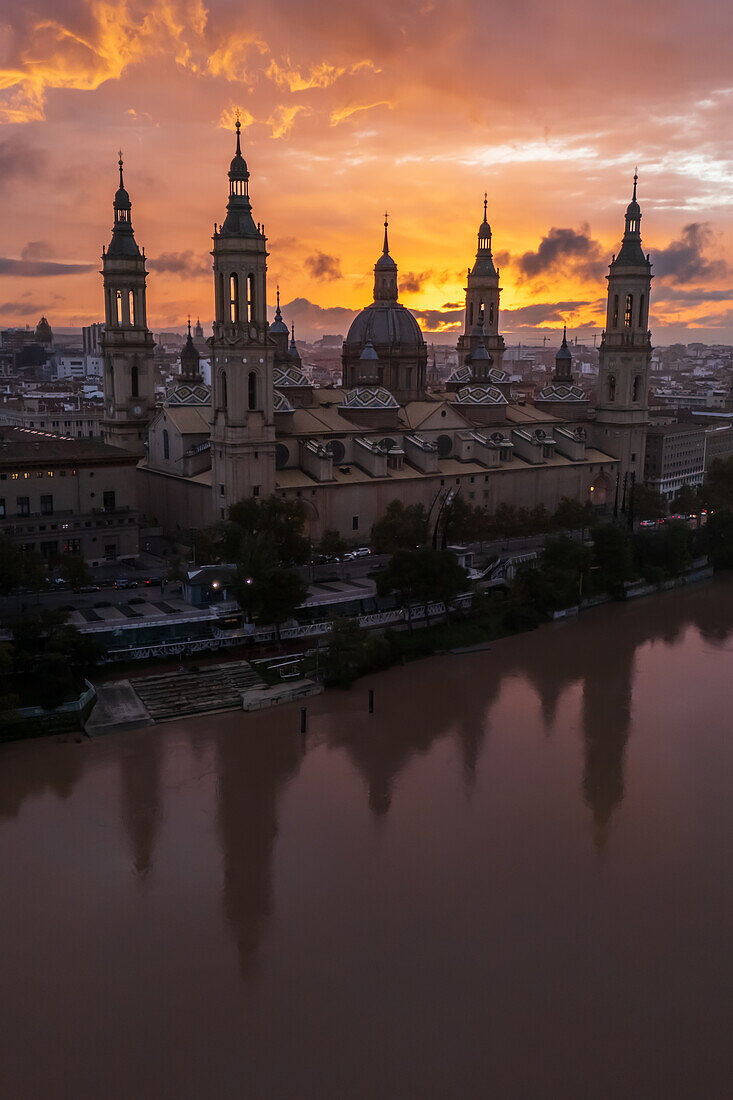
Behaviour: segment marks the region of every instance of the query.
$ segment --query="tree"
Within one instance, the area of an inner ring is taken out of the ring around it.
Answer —
[[[643,485],[635,485],[633,492],[633,509],[635,518],[640,520],[644,519],[653,520],[661,519],[666,513],[666,505],[661,495]]]
[[[22,584],[33,592],[37,593],[46,586],[47,576],[45,564],[39,550],[32,549],[21,552],[22,568]]]
[[[595,528],[593,536],[594,541],[593,556],[596,565],[600,589],[618,598],[623,592],[623,583],[634,578],[634,565],[632,543],[626,532],[611,524],[603,524]]]
[[[480,528],[480,521],[478,513],[483,514],[483,509],[475,508],[463,499],[460,495],[456,495],[443,510],[441,517],[443,528],[442,544],[443,550],[449,542],[468,543],[476,541]]]
[[[220,539],[220,533],[213,526],[194,530],[193,545],[194,562],[198,568],[204,565],[218,563],[221,559],[219,551]]]
[[[422,503],[406,506],[397,498],[389,504],[383,516],[373,525],[371,536],[373,550],[378,553],[395,553],[395,551],[413,549],[426,543],[428,534],[428,516]]]
[[[306,515],[305,507],[300,500],[287,500],[273,495],[266,498],[251,498],[238,502],[229,509],[229,522],[225,524],[222,542],[230,560],[238,560],[238,545],[246,535],[268,535],[272,538],[278,561],[285,564],[303,564],[308,560],[310,553],[310,542],[303,534]]]
[[[634,544],[640,571],[649,582],[656,583],[666,576],[676,576],[689,566],[692,560],[692,551],[693,533],[685,521],[667,521],[662,529],[652,532],[641,530],[635,535]]]
[[[59,569],[62,577],[75,589],[89,583],[89,573],[83,555],[67,553],[62,555],[59,561]]]
[[[338,531],[334,529],[325,529],[318,547],[321,554],[328,557],[335,557],[339,558],[343,556],[347,549],[347,544]]]
[[[714,515],[708,516],[707,523],[703,531],[703,546],[715,568],[733,568],[733,511],[726,509],[716,510]]]
[[[409,608],[413,600],[418,601],[424,606],[426,622],[428,621],[428,604],[433,601],[445,602],[447,618],[450,601],[468,584],[468,577],[465,569],[459,565],[455,555],[448,551],[438,551],[426,546],[412,551],[403,550],[394,554],[387,568],[378,578],[378,589],[381,594],[396,592],[400,595],[403,605]],[[408,624],[411,628],[411,617],[408,612]]]
[[[676,493],[674,499],[674,511],[686,514],[695,514],[699,513],[701,506],[699,490],[688,484],[683,484]]]
[[[7,596],[22,583],[22,555],[15,543],[8,537],[0,534],[0,596]]]
[[[305,600],[308,592],[307,585],[296,570],[281,568],[271,575],[262,590],[257,607],[257,618],[263,624],[275,624],[277,638],[279,642],[281,624],[292,616]]]
[[[703,487],[702,498],[709,508],[733,510],[733,456],[723,459],[714,459],[710,464]]]
[[[563,497],[560,501],[552,519],[555,526],[567,531],[582,530],[595,522],[595,514],[591,502],[582,503],[580,500]]]
[[[343,687],[349,686],[358,674],[364,654],[364,633],[356,620],[340,617],[334,619],[328,645],[323,664],[324,676],[327,684]]]
[[[166,580],[170,583],[174,583],[182,581],[184,577],[181,561],[179,556],[175,555],[169,562]]]

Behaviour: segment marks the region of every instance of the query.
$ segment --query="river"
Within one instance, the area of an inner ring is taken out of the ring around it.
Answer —
[[[733,1087],[733,876],[733,578],[625,605],[601,607],[579,619],[497,642],[486,652],[421,661],[308,701],[308,734],[301,738],[299,707],[197,718],[89,741],[61,738],[0,746],[0,928],[2,1007],[0,1011],[0,1095],[11,1098],[276,1098],[281,1097],[728,1098]],[[368,714],[367,687],[375,689],[375,714]]]

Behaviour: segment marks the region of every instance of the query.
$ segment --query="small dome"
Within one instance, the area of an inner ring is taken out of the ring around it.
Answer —
[[[248,170],[246,162],[241,154],[236,154],[231,162],[229,171],[230,177],[243,178],[248,176]]]
[[[475,349],[471,357],[472,362],[483,361],[494,362],[483,342],[481,342]]]
[[[270,334],[284,334],[287,338],[290,335],[288,327],[282,319],[281,315],[276,314],[276,318],[269,328]]]
[[[380,271],[387,270],[397,272],[397,266],[395,262],[388,253],[383,253],[378,260],[375,266],[375,269]]]
[[[131,203],[129,194],[125,188],[122,185],[115,194],[114,203],[115,208],[120,209],[131,209]]]
[[[369,340],[365,346],[360,356],[360,360],[377,361],[379,357],[372,344]]]

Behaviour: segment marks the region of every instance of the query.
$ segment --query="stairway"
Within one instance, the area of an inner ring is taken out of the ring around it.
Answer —
[[[242,693],[263,686],[263,682],[248,663],[242,661],[205,667],[196,672],[188,670],[144,677],[131,680],[132,687],[154,720],[159,720],[206,713],[221,710],[242,708]]]

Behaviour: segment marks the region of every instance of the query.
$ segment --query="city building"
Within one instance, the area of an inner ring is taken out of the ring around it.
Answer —
[[[652,490],[659,493],[668,501],[672,501],[677,491],[684,485],[696,487],[704,481],[706,445],[706,430],[704,426],[688,423],[650,426],[647,433],[644,467],[644,483]]]
[[[138,551],[138,530],[136,456],[96,440],[68,438],[30,429],[0,427],[0,533],[9,536],[23,549],[38,549],[47,564],[53,565],[62,553],[81,554],[88,563],[94,565],[136,555]]]

